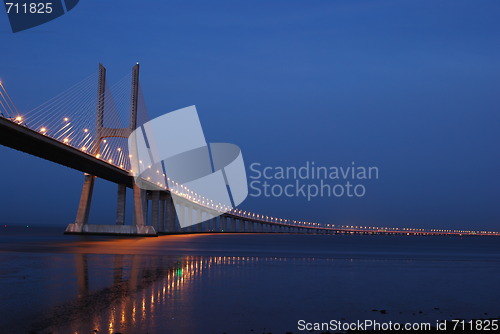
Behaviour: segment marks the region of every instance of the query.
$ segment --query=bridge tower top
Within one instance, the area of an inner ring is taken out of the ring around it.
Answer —
[[[128,138],[132,131],[136,130],[137,124],[139,89],[139,64],[137,63],[132,69],[131,95],[130,110],[130,119],[128,128],[115,128],[105,127],[104,122],[104,117],[106,101],[106,68],[101,64],[99,64],[98,78],[96,124],[96,134],[94,139],[93,154],[96,155],[100,153],[100,148],[102,140],[109,137]]]

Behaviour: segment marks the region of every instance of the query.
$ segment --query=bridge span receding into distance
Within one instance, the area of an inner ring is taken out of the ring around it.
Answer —
[[[138,125],[139,119],[145,113],[139,81],[139,63],[132,68],[130,101],[129,105],[130,123],[126,126],[105,126],[108,113],[116,113],[118,108],[112,107],[120,104],[113,98],[113,88],[108,88],[106,81],[106,69],[100,64],[97,76],[97,91],[89,89],[89,78],[24,116],[20,114],[2,83],[0,83],[0,144],[85,173],[84,182],[75,220],[66,229],[65,234],[95,234],[118,235],[155,236],[162,234],[197,233],[290,233],[325,234],[423,235],[500,236],[500,232],[444,229],[426,229],[325,224],[280,218],[222,206],[194,193],[181,185],[173,190],[165,186],[163,190],[145,190],[138,187],[135,182],[126,148],[123,144],[111,143],[114,138],[125,139]],[[90,224],[89,219],[94,183],[97,177],[117,184],[116,220],[111,224]],[[125,225],[126,188],[133,189],[133,217],[131,225]],[[95,95],[93,100],[87,97],[88,103],[84,108],[79,98],[86,90]],[[185,227],[180,226],[179,221],[186,219],[192,223],[194,218],[201,223]],[[56,114],[62,110],[69,110],[77,121],[62,114]],[[174,205],[173,196],[177,199]]]

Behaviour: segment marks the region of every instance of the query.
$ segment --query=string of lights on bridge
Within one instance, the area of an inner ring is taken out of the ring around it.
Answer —
[[[97,73],[95,73],[37,107],[23,114],[18,109],[1,81],[0,84],[0,116],[20,125],[65,144],[133,174],[126,139],[120,138],[110,138],[104,139],[99,144],[94,141],[96,125],[94,121],[97,103]],[[161,170],[156,170],[171,187],[161,182],[153,184],[198,205],[220,212],[226,212],[242,219],[248,219],[290,226],[318,229],[332,230],[356,233],[362,231],[369,233],[420,234],[496,235],[500,237],[500,232],[447,229],[426,229],[325,224],[313,222],[280,218],[230,207],[213,201],[168,178]],[[115,85],[105,89],[105,117],[104,122],[106,127],[115,128],[123,128],[126,120],[119,115],[128,115],[129,101],[128,102],[130,75],[121,78]],[[148,120],[147,111],[142,93],[140,91],[138,105],[138,127]],[[152,176],[147,176],[146,181],[153,182]]]

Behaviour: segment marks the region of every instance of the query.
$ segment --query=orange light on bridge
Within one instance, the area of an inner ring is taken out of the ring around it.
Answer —
[[[69,141],[69,139],[68,138],[64,138],[63,142],[66,143],[70,142]]]
[[[66,122],[70,121],[69,120],[69,118],[65,117],[63,120]]]
[[[40,130],[41,133],[46,133],[47,129],[44,127],[43,126]]]
[[[15,119],[15,121],[20,122],[24,119],[20,116],[17,116]]]

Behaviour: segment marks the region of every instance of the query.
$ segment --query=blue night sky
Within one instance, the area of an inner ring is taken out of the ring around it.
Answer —
[[[96,71],[99,61],[107,67],[111,82],[124,76],[138,60],[141,64],[141,82],[150,115],[154,117],[185,106],[196,104],[208,142],[231,142],[241,147],[247,168],[253,161],[269,166],[301,166],[308,160],[324,166],[347,166],[351,164],[379,167],[379,180],[365,182],[366,194],[363,198],[318,198],[308,201],[303,198],[247,198],[240,208],[281,217],[337,224],[357,224],[396,227],[425,227],[500,230],[500,160],[498,146],[500,142],[500,2],[475,0],[361,1],[121,1],[83,0],[66,15],[44,25],[16,34],[11,33],[5,12],[0,10],[0,77],[20,110],[29,110]],[[83,179],[82,173],[0,146],[3,178],[0,196],[1,224],[57,224],[63,228],[74,219]],[[101,180],[96,185],[91,217],[93,223],[114,223],[116,185]]]

